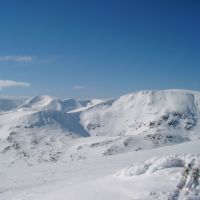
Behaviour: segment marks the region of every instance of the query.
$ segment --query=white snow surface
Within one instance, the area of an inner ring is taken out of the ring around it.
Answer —
[[[176,127],[182,130],[182,135],[187,133],[189,126],[196,123],[197,118],[199,118],[200,104],[200,93],[182,90],[168,90],[164,91],[143,91],[131,94],[126,95],[115,99],[109,100],[98,105],[81,113],[81,122],[85,128],[89,131],[91,135],[134,135],[143,134],[151,128],[153,129],[158,128],[163,130],[170,127]]]
[[[5,200],[9,199],[14,200],[18,199],[23,200],[27,199],[34,200],[64,200],[68,199],[79,200],[104,200],[115,199],[119,200],[130,199],[175,199],[176,186],[181,176],[183,170],[183,166],[182,162],[189,162],[193,158],[200,159],[199,149],[200,141],[187,143],[155,149],[133,152],[107,157],[95,158],[81,160],[77,160],[72,162],[68,160],[52,164],[48,163],[44,163],[35,165],[27,164],[19,159],[13,166],[11,163],[7,165],[9,157],[2,156],[1,169],[1,178],[0,189],[1,187],[0,199]],[[181,199],[200,199],[199,192],[199,187],[195,190],[184,196],[184,190],[183,190]],[[139,168],[144,170],[137,171]],[[148,167],[143,166],[148,165]]]
[[[185,187],[178,197],[176,191],[176,186],[181,176],[184,165],[188,163],[194,158],[200,166],[200,127],[199,123],[200,111],[200,92],[181,90],[165,90],[163,91],[142,91],[107,100],[89,100],[79,101],[72,99],[66,99],[62,100],[44,95],[25,100],[18,100],[6,98],[0,100],[0,200],[7,200],[90,200],[152,200],[156,199],[177,200],[183,199],[200,200],[200,187],[186,194]]]

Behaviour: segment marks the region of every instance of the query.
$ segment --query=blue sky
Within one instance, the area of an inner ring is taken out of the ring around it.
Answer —
[[[90,98],[105,98],[117,96],[131,92],[147,89],[162,89],[175,88],[200,90],[200,28],[199,24],[200,18],[200,1],[196,0],[93,0],[28,0],[1,0],[0,6],[0,95],[14,95],[33,96],[39,94],[46,94],[61,97]]]

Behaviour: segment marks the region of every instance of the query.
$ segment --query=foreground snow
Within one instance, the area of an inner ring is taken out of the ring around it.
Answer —
[[[116,200],[157,199],[175,199],[175,195],[176,185],[180,177],[184,161],[188,162],[194,157],[200,159],[200,141],[195,142],[189,142],[182,144],[154,149],[127,153],[105,157],[92,158],[84,160],[64,162],[59,162],[55,164],[49,163],[29,166],[24,162],[20,160],[14,165],[7,166],[8,158],[1,156],[1,170],[0,176],[2,180],[0,184],[0,200],[39,200],[64,200],[68,199],[73,200],[108,200],[112,199]],[[199,187],[195,192],[185,196],[184,191],[180,199],[200,199]]]

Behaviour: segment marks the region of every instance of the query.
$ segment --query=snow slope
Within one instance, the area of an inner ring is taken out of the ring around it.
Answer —
[[[92,199],[107,200],[113,199],[117,200],[150,199],[200,199],[200,187],[186,196],[183,191],[178,198],[175,190],[185,162],[189,162],[194,156],[199,162],[200,156],[200,132],[199,118],[200,114],[200,92],[181,90],[166,90],[164,91],[142,91],[107,100],[94,100],[78,101],[71,99],[62,100],[47,96],[38,96],[16,104],[13,107],[9,100],[2,104],[0,115],[0,176],[1,180],[0,187],[0,199],[7,200],[21,200],[25,199],[36,200],[63,200],[67,199],[80,200],[88,200]]]
[[[61,100],[48,96],[38,96],[27,100],[15,109],[5,112],[0,115],[0,135],[1,151],[6,152],[13,150],[22,156],[23,154],[30,156],[34,154],[37,161],[41,159],[43,151],[45,156],[44,160],[52,160],[46,158],[46,154],[49,154],[49,146],[53,155],[60,155],[71,160],[78,159],[84,159],[93,156],[106,156],[133,151],[138,151],[162,146],[178,144],[199,138],[200,93],[191,91],[181,90],[166,90],[164,91],[142,91],[107,100],[94,100],[76,101],[72,99]],[[67,141],[73,138],[78,138],[73,146],[66,145]],[[43,149],[38,155],[32,152],[44,145]],[[62,138],[63,144],[61,145],[58,138]],[[87,136],[92,136],[92,139],[82,138]],[[57,146],[63,146],[57,150]],[[91,152],[96,151],[95,155]]]
[[[186,143],[155,149],[133,152],[107,157],[95,158],[70,162],[71,161],[59,162],[52,164],[45,163],[40,165],[28,166],[19,160],[14,166],[7,168],[6,161],[9,157],[2,157],[4,162],[1,162],[1,177],[4,181],[0,183],[1,192],[0,197],[3,200],[23,200],[27,199],[32,200],[64,200],[68,199],[79,200],[108,200],[112,199],[119,200],[142,200],[146,199],[153,200],[176,199],[176,186],[181,176],[184,162],[188,162],[195,158],[199,160],[200,156],[199,141]],[[186,196],[183,191],[180,195],[180,199],[200,200],[199,187],[195,191],[191,192]],[[20,167],[21,171],[17,171]]]
[[[159,133],[159,129],[163,130],[175,129],[181,131],[181,135],[186,134],[196,126],[199,118],[200,106],[200,93],[196,92],[180,90],[168,90],[164,91],[143,91],[123,96],[116,99],[106,101],[91,108],[82,113],[81,114],[81,122],[85,128],[92,135],[109,135],[113,136],[120,135],[134,135],[143,134],[150,129],[153,129],[154,131]]]

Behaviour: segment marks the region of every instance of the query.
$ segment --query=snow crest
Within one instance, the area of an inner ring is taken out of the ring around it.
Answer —
[[[198,155],[187,154],[189,155],[170,155],[165,157],[159,158],[154,157],[144,162],[137,162],[130,166],[117,172],[116,175],[120,177],[129,177],[136,176],[144,174],[151,174],[160,170],[169,168],[178,167],[183,167],[188,163],[194,158],[200,161],[200,155],[196,156]]]

